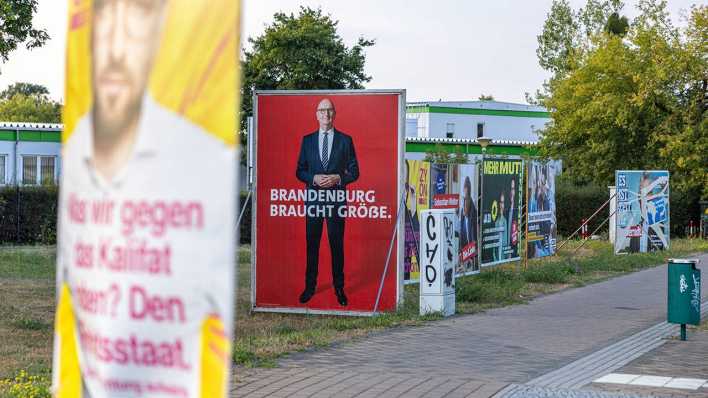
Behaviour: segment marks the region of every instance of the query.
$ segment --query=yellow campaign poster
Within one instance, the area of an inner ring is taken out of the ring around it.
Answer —
[[[406,183],[405,187],[406,193],[406,205],[404,217],[405,233],[404,256],[404,281],[414,283],[419,282],[420,228],[420,212],[429,208],[430,163],[419,160],[406,160]]]
[[[66,98],[62,144],[63,166],[59,204],[57,271],[57,307],[54,338],[53,391],[54,397],[225,397],[228,390],[233,324],[237,144],[236,140],[239,76],[240,2],[232,0],[70,0],[66,56]]]

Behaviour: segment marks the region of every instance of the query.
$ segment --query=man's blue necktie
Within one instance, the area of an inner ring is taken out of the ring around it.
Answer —
[[[326,169],[328,164],[328,133],[326,132],[325,131],[324,135],[322,147],[322,164],[324,169]]]

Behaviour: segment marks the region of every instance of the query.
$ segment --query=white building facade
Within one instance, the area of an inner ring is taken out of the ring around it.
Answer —
[[[61,166],[61,134],[62,124],[16,123],[0,122],[0,186],[11,185],[52,185],[57,184]]]
[[[451,138],[474,139],[484,136],[497,141],[521,141],[538,142],[539,138],[538,131],[543,130],[551,120],[549,112],[543,107],[530,105],[509,103],[494,101],[462,101],[458,102],[439,101],[435,102],[412,102],[407,104],[406,125],[406,137],[435,138]]]

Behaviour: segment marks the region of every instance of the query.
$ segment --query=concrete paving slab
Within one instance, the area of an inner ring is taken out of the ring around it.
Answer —
[[[624,384],[628,384],[632,381],[639,377],[639,375],[613,373],[606,375],[593,381],[596,383],[603,383]]]

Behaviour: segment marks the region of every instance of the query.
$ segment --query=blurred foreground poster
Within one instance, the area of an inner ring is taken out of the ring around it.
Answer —
[[[56,397],[223,397],[227,393],[233,332],[235,227],[236,141],[239,76],[239,1],[196,2],[191,0],[73,0],[69,2],[66,87],[57,266],[57,308],[54,339],[53,388]]]

